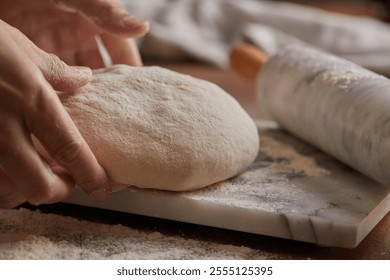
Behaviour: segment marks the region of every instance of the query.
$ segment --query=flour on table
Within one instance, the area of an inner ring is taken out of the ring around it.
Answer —
[[[93,81],[77,93],[60,95],[62,102],[99,161],[115,182],[145,188],[151,188],[178,191],[201,188],[236,175],[245,170],[256,158],[259,147],[259,140],[256,125],[235,99],[217,86],[209,82],[173,72],[159,67],[133,67],[121,65],[95,71]]]
[[[57,259],[69,259],[73,260],[84,259],[90,259],[95,260],[99,259],[140,260],[217,259],[280,259],[279,254],[253,249],[249,247],[227,244],[223,242],[190,238],[187,234],[161,233],[157,231],[142,230],[118,224],[112,224],[98,223],[58,214],[44,213],[21,208],[22,209],[2,210],[0,215],[0,260],[13,260],[18,259],[27,260],[36,259],[40,260]]]

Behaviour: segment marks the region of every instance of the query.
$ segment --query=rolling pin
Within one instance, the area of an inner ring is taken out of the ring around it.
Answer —
[[[249,45],[239,45],[232,50],[230,62],[232,68],[248,78],[256,79],[257,87],[256,93],[259,97],[263,109],[282,127],[291,133],[329,154],[371,178],[385,185],[390,187],[390,80],[384,77],[345,60],[302,44],[288,45],[272,57],[268,57],[258,49]]]

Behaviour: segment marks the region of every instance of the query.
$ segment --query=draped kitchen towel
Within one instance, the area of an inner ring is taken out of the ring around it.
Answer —
[[[384,74],[390,74],[390,25],[373,18],[365,17],[349,16],[291,3],[254,0],[143,0],[119,0],[131,14],[147,19],[151,22],[151,32],[138,43],[144,58],[172,60],[193,59],[210,63],[223,67],[227,65],[229,51],[235,43],[244,41],[253,43],[271,55],[290,42],[303,41],[326,51],[345,58],[372,70]]]

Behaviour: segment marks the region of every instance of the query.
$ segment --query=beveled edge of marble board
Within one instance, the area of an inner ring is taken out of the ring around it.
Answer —
[[[327,219],[302,215],[287,215],[283,213],[268,212],[229,206],[192,199],[176,193],[161,191],[132,189],[114,193],[108,201],[102,203],[91,200],[85,193],[77,189],[70,198],[63,202],[97,208],[172,220],[244,232],[313,243],[318,245],[332,247],[355,248],[390,210],[390,193],[385,197],[367,216],[358,223],[335,223]],[[229,223],[223,222],[224,218],[229,218]],[[192,211],[183,211],[183,209],[190,210]]]

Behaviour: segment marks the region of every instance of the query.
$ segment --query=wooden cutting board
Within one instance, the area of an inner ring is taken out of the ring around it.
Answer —
[[[313,243],[325,246],[333,246],[351,248],[356,247],[375,226],[390,211],[390,189],[371,180],[329,156],[280,129],[275,123],[267,121],[257,121],[261,142],[260,151],[256,160],[247,171],[234,178],[197,191],[179,193],[133,188],[116,193],[105,203],[96,203],[78,189],[66,202],[76,204],[198,224]]]

